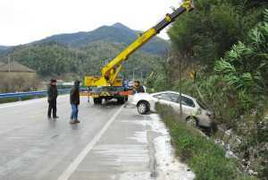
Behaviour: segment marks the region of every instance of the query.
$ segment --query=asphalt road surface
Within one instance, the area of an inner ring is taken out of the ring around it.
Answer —
[[[68,96],[60,96],[58,99],[58,115],[60,118],[56,120],[50,120],[46,118],[47,110],[47,103],[45,98],[13,103],[3,104],[0,105],[0,179],[3,180],[69,180],[99,180],[120,179],[124,180],[135,179],[139,180],[146,179],[167,179],[159,171],[156,155],[158,150],[155,148],[154,139],[159,136],[159,132],[153,132],[152,127],[146,123],[152,121],[152,117],[139,115],[134,107],[128,106],[117,105],[113,102],[107,103],[101,106],[97,106],[87,102],[87,98],[82,98],[79,110],[79,116],[80,124],[72,125],[69,124],[71,109]],[[179,167],[185,174],[168,179],[192,179],[193,175],[189,171],[185,165]]]

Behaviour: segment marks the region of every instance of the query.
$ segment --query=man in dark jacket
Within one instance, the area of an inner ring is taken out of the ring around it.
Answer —
[[[50,83],[48,87],[47,94],[48,92],[48,101],[49,105],[48,110],[48,118],[51,118],[51,112],[52,110],[52,114],[54,119],[59,118],[57,115],[57,100],[58,92],[56,84],[56,80],[51,78]]]
[[[71,119],[70,124],[74,124],[79,123],[81,122],[78,120],[78,106],[80,103],[80,91],[79,93],[80,80],[79,82],[78,80],[74,82],[74,85],[70,92],[70,103],[72,108]]]
[[[140,81],[134,81],[134,89],[135,93],[144,93],[145,91],[144,87],[141,85]]]

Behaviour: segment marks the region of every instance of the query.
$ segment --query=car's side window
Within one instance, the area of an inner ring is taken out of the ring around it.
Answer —
[[[172,93],[161,93],[163,94],[159,94],[152,96],[155,98],[163,100],[170,101],[176,103],[180,103],[180,96],[178,94]],[[184,96],[182,96],[182,101],[181,101],[183,105],[191,107],[195,107],[195,106],[194,102],[190,99]]]
[[[163,100],[165,100],[170,101],[171,99],[168,93],[161,93],[163,94],[158,94],[153,97]]]
[[[161,98],[161,94],[156,94],[158,95],[153,95],[154,98],[160,99]]]
[[[173,103],[177,103],[179,99],[179,95],[178,94],[170,93],[169,94],[170,101],[175,102]]]
[[[195,107],[195,105],[193,101],[193,100],[190,99],[186,97],[182,96],[182,100],[181,101],[183,105],[190,106],[191,107]],[[178,101],[179,104],[180,100],[180,98]]]

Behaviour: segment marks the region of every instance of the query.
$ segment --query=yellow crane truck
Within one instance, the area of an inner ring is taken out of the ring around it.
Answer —
[[[101,76],[84,76],[84,86],[88,87],[89,91],[88,95],[93,98],[95,104],[101,104],[103,99],[108,100],[113,98],[117,99],[119,103],[124,103],[127,101],[128,97],[132,92],[126,90],[123,85],[123,79],[119,78],[119,74],[122,68],[122,63],[128,59],[128,57],[145,44],[151,39],[159,33],[170,24],[178,17],[185,12],[193,10],[194,6],[192,0],[185,0],[180,7],[176,9],[170,14],[166,14],[165,18],[155,26],[143,33],[133,42],[126,48],[118,54],[118,55],[102,68],[101,72]]]

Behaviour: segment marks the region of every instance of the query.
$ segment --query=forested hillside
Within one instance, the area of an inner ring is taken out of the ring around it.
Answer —
[[[49,77],[62,77],[67,80],[71,80],[75,78],[82,78],[85,74],[92,75],[97,75],[100,73],[100,69],[110,60],[116,56],[120,51],[124,49],[125,45],[118,43],[110,43],[103,41],[97,41],[87,46],[78,49],[65,46],[59,44],[54,42],[39,44],[41,45],[35,45],[19,46],[14,48],[11,53],[7,55],[2,57],[2,61],[7,61],[8,55],[11,60],[19,62],[37,71],[40,76],[44,78]],[[122,71],[122,75],[130,78],[135,70],[139,70],[138,75],[145,77],[152,72],[155,67],[163,59],[156,55],[149,54],[141,52],[138,52],[131,56],[124,66],[125,69]]]
[[[148,79],[147,83],[157,91],[160,90],[173,89],[196,97],[202,102],[206,104],[216,115],[216,121],[219,127],[236,135],[241,139],[241,143],[233,149],[238,157],[240,158],[243,169],[248,172],[255,172],[255,175],[263,179],[267,178],[268,167],[267,160],[267,141],[268,135],[267,131],[268,119],[267,117],[268,101],[268,16],[267,1],[255,0],[250,1],[246,0],[197,0],[195,3],[195,9],[193,12],[183,15],[170,29],[168,33],[171,39],[173,49],[170,53],[169,60],[164,68],[158,69],[158,73]],[[179,72],[181,68],[183,72]]]

